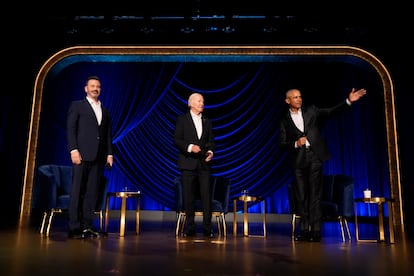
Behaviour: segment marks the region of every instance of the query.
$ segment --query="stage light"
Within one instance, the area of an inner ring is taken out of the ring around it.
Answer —
[[[266,26],[263,28],[263,32],[268,33],[275,33],[277,30],[278,29],[272,26]]]
[[[230,26],[224,26],[226,27],[222,28],[222,32],[227,33],[227,34],[235,32],[235,28],[234,28]]]
[[[192,27],[186,26],[188,27],[184,27],[180,29],[181,32],[187,34],[193,33],[194,32],[194,28]]]
[[[219,27],[215,26],[208,26],[210,27],[206,27],[206,32],[217,32],[219,29]]]
[[[145,34],[150,34],[154,32],[155,31],[153,27],[149,26],[145,26],[141,28],[140,27],[140,32],[144,33]]]
[[[115,31],[113,27],[109,26],[110,27],[103,27],[101,30],[102,33],[107,34],[111,34],[115,32],[113,31]]]
[[[74,35],[78,33],[78,29],[74,27],[67,29],[66,32],[68,35]]]

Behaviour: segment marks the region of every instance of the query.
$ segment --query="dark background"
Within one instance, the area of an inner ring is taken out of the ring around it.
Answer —
[[[232,5],[220,6],[218,1],[185,1],[179,5],[157,6],[156,0],[151,7],[141,9],[140,15],[117,20],[110,16],[87,16],[82,18],[74,16],[13,16],[7,15],[1,20],[6,27],[3,45],[3,83],[8,84],[1,93],[1,101],[8,103],[1,112],[0,123],[0,148],[3,199],[0,204],[3,211],[1,226],[15,227],[18,223],[21,194],[23,182],[33,87],[36,76],[44,62],[57,51],[74,45],[345,45],[358,47],[366,50],[379,58],[389,71],[394,84],[396,113],[400,160],[400,168],[406,232],[413,237],[413,204],[409,196],[413,194],[414,177],[411,172],[412,166],[409,159],[414,151],[412,142],[409,138],[414,126],[413,117],[410,110],[414,98],[408,76],[412,59],[409,49],[410,19],[400,15],[367,15],[281,16],[275,15],[272,9],[265,5],[259,5],[255,8]],[[225,31],[235,29],[230,33]]]

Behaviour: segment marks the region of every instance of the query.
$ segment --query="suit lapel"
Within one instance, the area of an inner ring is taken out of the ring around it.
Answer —
[[[108,114],[107,110],[103,107],[102,103],[101,102],[102,117],[101,125],[103,125],[107,122],[106,121]]]
[[[189,125],[191,125],[193,130],[193,136],[198,140],[199,140],[198,137],[196,127],[194,122],[192,118],[192,116],[190,112],[188,112],[187,115],[187,120],[189,121]]]
[[[304,129],[303,132],[306,133],[307,133],[307,127],[308,123],[306,119],[308,117],[306,116],[305,115],[306,111],[307,112],[306,108],[303,108],[302,106],[302,111],[303,125]]]
[[[98,125],[98,121],[95,113],[91,105],[86,98],[85,100],[84,98],[84,102],[85,108],[87,108],[88,109],[90,114],[94,119],[97,125]],[[103,114],[102,119],[103,121],[104,116]],[[102,111],[103,113],[103,110]]]
[[[206,125],[206,119],[202,113],[202,133],[200,139],[200,140],[204,137],[205,133]]]
[[[290,116],[290,111],[288,111],[287,118],[288,122],[298,131],[296,132],[301,132],[302,134],[302,131],[298,128],[293,120],[291,114]],[[302,115],[303,117],[303,114]]]

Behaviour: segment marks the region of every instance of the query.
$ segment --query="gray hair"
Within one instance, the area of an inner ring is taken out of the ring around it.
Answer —
[[[192,106],[190,105],[192,104],[190,104],[194,97],[194,96],[198,95],[203,96],[199,93],[193,93],[189,96],[188,101],[188,107]]]

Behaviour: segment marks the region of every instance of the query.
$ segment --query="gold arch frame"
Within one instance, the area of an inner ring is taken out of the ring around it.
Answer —
[[[71,56],[80,55],[162,55],[201,55],[218,55],[229,56],[233,55],[298,56],[349,56],[356,57],[370,64],[378,73],[382,82],[386,123],[388,160],[390,191],[391,197],[395,199],[392,210],[395,219],[394,226],[399,233],[404,233],[404,223],[401,185],[400,180],[398,145],[394,99],[394,89],[391,77],[388,71],[378,58],[363,49],[349,46],[77,46],[64,49],[51,56],[43,65],[37,75],[34,85],[32,108],[28,140],[28,145],[21,202],[19,226],[28,224],[30,217],[36,158],[41,106],[44,82],[47,75],[53,67],[60,61]]]

